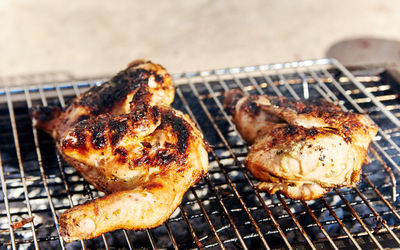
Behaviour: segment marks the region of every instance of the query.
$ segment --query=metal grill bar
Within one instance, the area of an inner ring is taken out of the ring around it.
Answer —
[[[327,202],[323,196],[321,199],[331,214],[336,220],[341,227],[341,228],[346,234],[355,246],[358,249],[362,249],[360,246],[351,234],[349,230],[347,228],[339,218],[335,212],[332,208]]]
[[[17,249],[16,246],[14,232],[12,226],[11,227],[12,224],[10,212],[10,209],[8,201],[7,187],[4,176],[4,172],[3,165],[1,157],[1,151],[0,154],[0,174],[2,186],[3,196],[4,194],[4,200],[7,216],[10,236],[10,240],[12,245],[12,249],[14,250]]]
[[[226,207],[223,202],[221,197],[213,184],[207,176],[206,179],[207,183],[211,188],[212,190],[214,195],[216,195],[218,201],[225,215],[228,219],[230,224],[233,228],[237,237],[240,242],[242,247],[245,249],[247,249],[243,239],[236,226]],[[202,133],[203,132],[197,120],[189,106],[180,89],[181,88],[177,88],[176,91],[179,97],[182,101],[186,111],[188,112],[190,116],[196,124]],[[219,160],[219,157],[215,154],[214,150],[212,150],[212,154],[214,158],[218,161],[219,165],[222,165]]]
[[[58,220],[54,206],[47,183],[47,180],[43,166],[42,158],[42,154],[40,149],[38,137],[36,128],[33,125],[33,121],[32,123],[32,131],[33,133],[36,152],[37,159],[39,164],[40,171],[43,183],[46,193],[47,197],[53,217],[54,221],[57,231],[58,232],[59,225],[58,224]],[[29,92],[26,86],[24,90],[28,108],[32,108],[32,103],[31,98]],[[59,238],[60,244],[62,249],[65,249],[64,244],[60,236]]]
[[[150,240],[151,245],[153,249],[157,249],[157,247],[153,236],[151,232],[147,229],[145,230],[147,235],[148,235],[148,237]]]
[[[306,208],[307,212],[311,215],[313,219],[317,224],[325,236],[328,240],[331,245],[334,249],[338,249],[338,248],[335,244],[332,239],[323,227],[323,226],[319,221],[318,219],[307,204],[306,202],[302,201],[303,206]]]
[[[255,228],[261,240],[266,248],[269,249],[269,247],[259,227],[250,213],[248,208],[245,203],[240,197],[240,195],[232,183],[232,182],[229,177],[225,173],[224,169],[222,167],[221,169],[226,177],[230,185],[233,189],[235,194],[239,200],[242,205],[244,210],[249,217],[252,224]],[[222,134],[218,127],[216,126],[215,122],[212,117],[205,105],[203,101],[201,99],[197,90],[193,85],[193,84],[190,79],[191,78],[188,78],[188,82],[191,89],[198,100],[203,110],[207,115],[207,116],[211,122],[212,120],[213,126],[217,131],[223,141],[225,139]],[[237,162],[240,164],[235,155],[229,147],[228,143],[225,140],[224,143],[228,148],[235,160]]]
[[[86,200],[95,198],[99,195],[70,167],[64,163],[51,145],[53,142],[30,125],[28,130],[19,127],[28,120],[20,107],[22,102],[28,110],[38,99],[43,106],[56,103],[64,108],[69,99],[79,95],[83,90],[102,81],[89,81],[47,85],[27,86],[0,90],[0,123],[10,127],[0,137],[4,144],[0,143],[0,179],[2,183],[0,203],[6,210],[0,213],[0,247],[7,246],[17,249],[28,244],[38,249],[46,240],[58,248],[96,248],[104,244],[103,248],[200,248],[239,248],[243,249],[262,248],[292,248],[300,246],[308,248],[334,248],[350,247],[361,249],[372,243],[379,249],[400,246],[399,232],[400,215],[398,209],[396,181],[400,173],[400,131],[397,125],[400,109],[396,86],[382,80],[381,76],[354,77],[334,60],[322,59],[318,60],[187,73],[174,75],[177,96],[176,101],[177,108],[186,111],[214,146],[210,154],[210,175],[188,192],[179,208],[162,227],[141,232],[130,232],[123,230],[108,234],[93,240],[81,241],[79,247],[75,244],[65,244],[57,234],[57,216],[64,210]],[[239,88],[247,94],[255,93],[282,96],[291,96],[297,99],[319,96],[336,103],[344,110],[354,109],[360,112],[368,112],[369,117],[381,126],[370,150],[370,162],[364,168],[361,181],[357,188],[336,190],[317,200],[305,202],[286,200],[279,194],[271,196],[256,189],[257,181],[249,174],[242,162],[250,148],[241,137],[222,105],[223,93],[232,88]],[[28,211],[37,218],[44,212],[52,222],[43,225],[36,222],[14,231],[11,226],[16,217],[26,215],[25,209],[14,211],[13,205],[24,201]],[[55,232],[45,237],[34,234],[48,229]],[[42,190],[38,196],[30,193],[36,189]],[[11,160],[9,151],[14,150],[16,157]],[[38,202],[44,202],[45,207],[37,207]],[[13,193],[17,191],[22,195],[16,197]],[[51,151],[54,160],[46,154]],[[28,156],[26,150],[32,151]]]
[[[216,194],[219,202],[223,209],[225,214],[228,218],[229,221],[231,225],[234,229],[236,234],[244,249],[248,249],[247,248],[236,226],[233,222],[232,218],[230,217],[228,212],[225,206],[222,201],[221,197],[219,196],[218,192],[215,191],[214,193]],[[178,87],[177,92],[179,96],[183,101],[186,109],[191,116],[192,120],[193,119],[200,129],[201,131],[201,128],[197,120],[193,114],[193,113],[187,104],[186,100],[182,94],[182,93]],[[219,160],[219,157],[214,153],[216,152],[212,151],[213,157],[218,161],[220,166],[222,165]],[[213,186],[209,180],[207,177],[207,181],[208,181],[210,186]],[[225,176],[230,180],[228,175],[224,172]],[[231,186],[234,188],[234,187],[232,184]],[[238,196],[239,198],[240,200],[240,196]],[[213,190],[215,190],[214,187]]]
[[[346,205],[350,210],[352,214],[362,226],[364,229],[368,234],[375,244],[379,249],[383,249],[383,248],[376,238],[374,236],[372,233],[365,224],[361,218],[351,205],[347,199],[346,200],[342,193],[340,193],[336,188],[335,190],[336,192],[345,203]]]
[[[303,236],[306,240],[309,245],[312,249],[316,249],[314,245],[304,229],[299,222],[295,216],[291,211],[287,204],[278,192],[276,195],[285,209],[292,219],[296,225],[298,229],[302,234]]]
[[[59,154],[56,155],[58,165],[61,175],[62,180],[66,191],[69,204],[70,207],[72,208],[74,205],[71,195],[70,190],[64,170],[62,164]],[[83,240],[80,240],[80,241],[82,248],[83,249],[87,249],[86,246],[86,245]]]
[[[377,151],[371,146],[369,150],[370,150],[375,157],[381,164],[382,166],[388,174],[393,185],[392,195],[393,197],[393,201],[397,200],[396,199],[396,194],[397,182],[394,174],[391,170],[390,168],[383,160],[379,155]],[[381,194],[378,190],[377,193],[381,198],[382,196]]]
[[[358,194],[362,199],[368,207],[378,219],[380,224],[384,224],[383,225],[392,236],[399,245],[400,247],[400,242],[398,238],[394,233],[388,226],[386,221],[380,216],[372,206],[371,204],[360,191],[357,187],[354,188]]]
[[[28,215],[30,217],[32,217],[32,212],[30,200],[28,193],[28,188],[26,183],[24,167],[22,162],[19,142],[17,130],[15,117],[14,110],[9,90],[7,87],[5,91],[6,93],[8,109],[11,121],[12,131],[16,150],[18,162],[18,164],[21,176],[21,180],[23,185],[24,193]],[[33,221],[30,223],[33,236],[34,244],[35,248],[37,249],[39,248],[36,233],[36,229]]]
[[[196,200],[199,205],[202,212],[205,217],[207,222],[216,238],[219,246],[223,249],[225,249],[225,248],[217,232],[216,231],[214,226],[208,215],[208,214],[203,205],[201,201],[197,195],[196,191],[192,188],[190,188],[191,191],[195,197]]]
[[[280,83],[284,83],[283,84],[287,89],[292,97],[297,100],[300,100],[300,98],[297,94],[289,84],[286,80],[284,76],[283,77],[282,73],[276,70],[277,75],[279,76],[280,82]]]
[[[389,111],[386,108],[380,101],[376,99],[374,95],[373,95],[368,91],[366,89],[362,83],[357,79],[344,67],[336,60],[332,58],[332,63],[340,69],[365,95],[386,115],[395,125],[399,127],[400,126],[400,122],[398,118],[396,117]]]
[[[192,225],[191,224],[189,219],[186,214],[185,210],[183,209],[182,205],[179,205],[179,207],[181,211],[182,215],[188,226],[190,231],[190,233],[194,240],[196,244],[199,249],[203,249],[203,245],[200,241],[194,230]]]
[[[173,233],[169,224],[169,223],[166,222],[165,225],[167,229],[167,231],[172,242],[173,246],[175,250],[178,250],[178,246],[176,241],[173,235]],[[132,248],[132,247],[130,243],[130,241],[128,241],[128,243],[131,250]],[[126,234],[127,234],[125,230],[124,229],[124,234]],[[127,235],[126,236],[126,238],[129,239]]]
[[[400,222],[400,216],[390,203],[385,199],[381,193],[377,188],[370,180],[366,175],[365,173],[361,173],[363,177],[374,190],[377,193],[381,200],[391,211]]]

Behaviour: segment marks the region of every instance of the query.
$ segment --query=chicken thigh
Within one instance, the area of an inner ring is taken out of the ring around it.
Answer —
[[[245,140],[252,144],[245,162],[246,166],[253,175],[262,182],[257,187],[272,194],[278,191],[293,199],[310,200],[321,196],[332,188],[345,186],[352,187],[359,181],[359,173],[367,155],[368,146],[377,132],[377,127],[364,115],[341,111],[339,107],[325,100],[307,101],[299,101],[283,97],[265,96],[254,95],[246,96],[238,89],[227,92],[224,103],[225,107],[230,110],[234,122],[239,132]]]
[[[54,138],[58,150],[67,163],[76,168],[81,175],[98,190],[105,192],[105,196],[69,209],[59,217],[59,231],[65,242],[96,237],[106,232],[118,229],[127,229],[136,230],[156,227],[165,221],[179,205],[185,192],[208,172],[208,157],[207,148],[202,135],[188,116],[170,107],[174,97],[174,90],[170,75],[160,65],[142,61],[135,61],[103,85],[93,87],[73,101],[64,111],[51,107],[43,107],[32,109],[32,115],[35,126],[44,130]]]

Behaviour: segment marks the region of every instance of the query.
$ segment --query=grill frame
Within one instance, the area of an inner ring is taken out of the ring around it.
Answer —
[[[287,248],[302,247],[314,249],[320,246],[336,249],[348,244],[353,248],[361,249],[363,245],[360,240],[373,244],[377,248],[385,247],[380,236],[384,235],[400,246],[399,233],[400,224],[399,205],[395,200],[397,196],[396,177],[399,173],[398,161],[387,152],[393,150],[400,154],[399,145],[391,139],[392,135],[380,128],[378,135],[379,139],[373,141],[369,155],[381,164],[384,172],[392,182],[391,195],[382,193],[366,173],[362,173],[362,178],[376,194],[376,198],[387,207],[384,211],[377,211],[376,202],[370,200],[361,188],[335,190],[317,201],[322,207],[320,211],[314,208],[315,202],[290,201],[279,194],[270,196],[256,189],[256,181],[247,171],[242,162],[244,158],[243,150],[248,150],[221,103],[221,93],[235,85],[246,92],[263,93],[268,90],[276,95],[288,95],[295,98],[308,97],[311,90],[336,103],[346,111],[350,107],[358,112],[365,112],[359,99],[366,98],[372,102],[372,113],[378,113],[391,123],[393,129],[400,127],[400,121],[362,82],[334,59],[317,59],[304,61],[185,73],[172,75],[176,85],[177,107],[189,115],[207,135],[210,128],[215,136],[220,137],[218,144],[210,154],[211,169],[208,177],[188,191],[183,202],[171,218],[163,225],[170,242],[162,247],[173,248],[187,247],[202,248],[249,248],[248,244],[268,248]],[[48,81],[45,85],[40,78],[34,85],[28,84],[0,89],[0,103],[7,109],[11,125],[11,131],[17,162],[16,167],[19,171],[23,194],[21,199],[25,202],[27,213],[19,212],[29,217],[35,214],[35,210],[31,208],[34,199],[28,189],[32,189],[31,180],[25,176],[26,162],[23,155],[21,132],[16,105],[23,101],[29,109],[35,100],[46,106],[55,97],[61,107],[65,107],[66,103],[65,97],[79,94],[90,86],[101,83],[104,79],[92,80],[76,80],[61,83]],[[24,232],[30,228],[31,236],[26,241],[16,240],[16,234],[21,231],[11,227],[15,217],[8,196],[10,188],[2,158],[4,148],[0,148],[0,173],[5,214],[8,223],[9,241],[0,246],[7,246],[12,248],[32,246],[39,249],[43,239],[37,236],[38,226],[33,222],[22,227]],[[38,180],[42,183],[48,207],[46,211],[51,214],[54,229],[58,228],[57,218],[65,208],[55,204],[54,192],[51,188],[49,170],[44,160],[42,141],[43,135],[31,126],[36,158],[35,164],[39,171]],[[135,247],[136,234],[146,234],[148,242],[140,246],[159,248],[156,236],[160,233],[155,229],[136,233],[119,230],[126,242],[123,247],[131,249]],[[60,156],[55,154],[59,176],[64,187],[69,206],[75,205],[74,193],[68,180],[72,178]],[[94,241],[83,241],[68,246],[86,249],[100,244],[106,249],[114,247],[110,235],[106,234]],[[343,232],[338,236],[333,237],[328,230],[330,225],[320,221],[317,215],[323,210],[329,212]],[[191,243],[182,244],[176,237],[175,223],[187,225],[186,236],[192,236]],[[99,194],[85,182],[78,184],[74,182],[73,186],[84,186],[80,193],[88,199],[98,198]],[[58,235],[51,235],[43,241],[57,242],[56,246],[62,249],[68,247]],[[359,225],[364,230],[354,234],[343,218]],[[371,211],[368,218],[356,210],[359,204],[364,204]],[[211,236],[199,232],[196,221],[199,217]],[[373,231],[369,221],[371,215],[376,217],[381,227]],[[329,204],[332,197],[339,197],[342,203],[340,208]],[[318,228],[324,237],[315,238],[310,232],[311,228]],[[280,236],[280,245],[271,245],[271,234]],[[259,203],[256,207],[245,199],[248,192]],[[309,215],[314,223],[304,223],[300,217],[304,214]],[[288,217],[293,225],[291,229],[280,223]],[[236,221],[236,213],[248,218],[242,223]],[[390,226],[385,218],[389,215],[398,223]],[[362,97],[355,100],[352,95],[351,91],[356,89]],[[348,90],[344,88],[343,82],[353,84],[356,88]],[[270,223],[275,232],[266,231],[265,221]],[[231,196],[238,202],[237,207],[233,206],[228,202]],[[344,209],[352,216],[341,216],[336,213]],[[237,172],[242,178],[239,182],[232,176],[231,172]],[[190,206],[197,207],[198,214],[191,214]],[[225,183],[220,184],[214,176],[219,174]],[[380,140],[388,141],[387,149],[379,144]],[[243,142],[239,146],[231,141],[232,137]],[[211,196],[206,198],[203,194],[205,188]],[[199,108],[194,110],[191,96]],[[204,118],[211,126],[203,127]],[[345,198],[355,194],[357,199]],[[214,116],[211,110],[217,110],[218,115]],[[394,103],[392,110],[396,110],[398,103]],[[264,78],[264,82],[258,82],[258,77]],[[284,212],[283,218],[276,210]],[[216,221],[220,216],[224,223]],[[243,233],[249,227],[250,234]],[[224,122],[229,128],[221,127]],[[244,191],[246,184],[250,191]],[[263,214],[260,219],[256,212]],[[222,191],[231,190],[226,195]],[[297,238],[289,235],[297,233]],[[338,78],[333,72],[340,73]],[[392,196],[392,201],[385,198]],[[297,209],[298,205],[304,209]]]

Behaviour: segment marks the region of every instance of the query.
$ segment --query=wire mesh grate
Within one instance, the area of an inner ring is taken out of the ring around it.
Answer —
[[[0,89],[0,174],[1,180],[0,205],[0,248],[84,248],[165,248],[228,248],[233,249],[274,248],[334,248],[359,249],[367,247],[382,248],[399,247],[400,211],[396,181],[399,177],[400,105],[398,93],[399,84],[385,74],[372,74],[367,71],[360,75],[354,76],[336,60],[322,59],[318,60],[225,69],[173,75],[176,86],[176,96],[173,106],[189,114],[198,125],[213,148],[210,154],[210,175],[188,190],[181,204],[167,221],[158,228],[136,232],[121,230],[108,233],[95,239],[65,244],[58,235],[58,216],[68,208],[100,196],[99,192],[81,178],[73,168],[64,162],[55,150],[54,143],[49,136],[33,128],[28,109],[33,105],[58,105],[62,107],[70,100],[95,84],[101,84],[102,80],[25,85]],[[357,188],[332,190],[322,198],[305,202],[287,199],[279,194],[272,195],[256,190],[257,181],[248,173],[243,164],[249,148],[237,132],[222,104],[225,90],[239,88],[248,93],[275,95],[302,98],[321,97],[331,100],[345,110],[353,110],[367,114],[381,128],[369,149],[368,162],[364,167],[361,180]],[[15,222],[34,217],[33,221],[14,229]]]

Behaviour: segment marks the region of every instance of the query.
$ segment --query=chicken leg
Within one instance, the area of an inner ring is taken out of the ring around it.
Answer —
[[[121,117],[101,117],[79,123],[68,131],[60,143],[64,159],[79,170],[82,175],[99,190],[103,190],[111,194],[82,205],[77,206],[63,213],[60,218],[60,233],[65,241],[93,238],[106,232],[118,229],[127,229],[134,230],[152,228],[158,226],[168,218],[180,203],[185,192],[208,172],[208,161],[206,148],[202,136],[188,117],[179,112],[168,107],[157,107],[160,114],[160,124],[154,131],[143,134],[135,134],[134,122],[127,121],[126,134],[122,135],[117,143],[113,142],[113,132],[109,124],[121,121]],[[94,126],[102,126],[103,134],[105,143],[99,148],[95,148],[87,138],[91,138],[94,132],[86,129]]]
[[[278,191],[293,199],[310,200],[321,196],[332,188],[345,186],[352,187],[359,181],[359,173],[367,155],[368,146],[377,132],[377,127],[364,115],[341,111],[337,106],[325,100],[307,101],[298,101],[289,98],[257,95],[245,96],[240,90],[233,90],[226,93],[224,105],[231,112],[233,120],[240,134],[252,145],[245,162],[248,169],[261,182],[257,187],[272,194]]]
[[[75,167],[85,180],[108,195],[67,210],[61,215],[59,232],[66,242],[96,237],[106,232],[118,229],[139,230],[158,226],[168,218],[180,203],[185,192],[208,172],[208,157],[207,148],[202,135],[187,115],[170,107],[174,97],[174,90],[170,76],[162,66],[144,61],[135,61],[103,85],[94,87],[72,101],[65,111],[55,107],[41,107],[31,110],[35,126],[50,134],[56,142],[56,147],[66,162]]]

